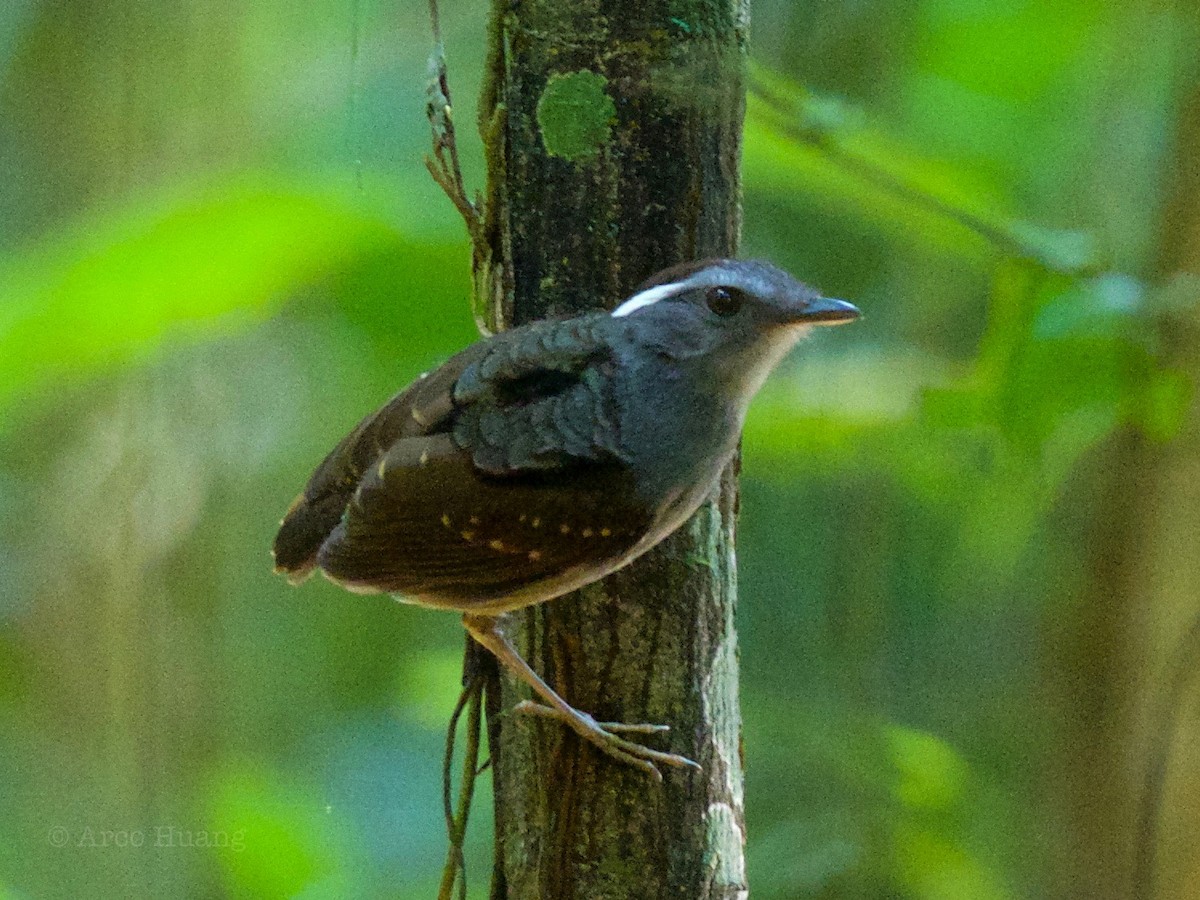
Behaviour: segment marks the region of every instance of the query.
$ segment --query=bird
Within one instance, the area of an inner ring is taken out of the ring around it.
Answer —
[[[598,722],[566,701],[524,660],[502,630],[503,614],[556,598],[602,578],[641,556],[682,525],[712,493],[737,448],[748,405],[774,367],[810,329],[857,320],[861,312],[848,302],[823,296],[767,261],[717,258],[683,263],[655,274],[613,309],[530,323],[481,339],[422,376],[360,422],[321,462],[282,520],[273,548],[275,570],[297,585],[318,569],[331,581],[355,593],[388,593],[407,603],[459,612],[466,631],[544,701],[524,701],[516,709],[560,720],[603,752],[660,780],[659,766],[697,766],[685,757],[652,749],[632,737],[667,731],[666,725]]]

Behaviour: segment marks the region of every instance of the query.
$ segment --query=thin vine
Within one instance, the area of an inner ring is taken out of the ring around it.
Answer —
[[[465,900],[467,888],[465,860],[463,848],[476,779],[481,770],[479,766],[483,697],[485,678],[483,674],[475,674],[465,684],[450,718],[443,761],[443,809],[449,837],[449,845],[437,900],[453,900],[456,884],[459,900]],[[457,805],[452,802],[453,761],[457,729],[464,710],[468,711],[466,730],[466,744],[462,768],[462,780]]]

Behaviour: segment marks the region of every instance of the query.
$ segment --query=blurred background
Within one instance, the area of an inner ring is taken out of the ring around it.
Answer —
[[[1200,12],[1189,0],[754,0],[753,85],[745,136],[745,254],[766,256],[867,313],[856,326],[816,336],[765,389],[746,429],[739,564],[750,881],[756,898],[1150,898],[1200,897],[1200,750],[1193,621],[1200,612],[1200,433],[1192,391],[1200,368]],[[5,0],[0,22],[0,897],[433,897],[445,850],[439,771],[444,729],[457,692],[463,637],[455,618],[347,594],[318,579],[296,591],[271,574],[268,550],[278,519],[319,458],[362,415],[474,336],[464,229],[423,170],[426,4],[376,0],[228,3],[205,0]],[[459,122],[471,123],[484,52],[484,0],[444,0],[442,13]],[[490,863],[486,777],[468,844],[472,897],[482,897]],[[1141,782],[1155,768],[1163,775],[1161,814],[1145,822]],[[479,185],[483,165],[471,128],[460,128],[468,180]]]

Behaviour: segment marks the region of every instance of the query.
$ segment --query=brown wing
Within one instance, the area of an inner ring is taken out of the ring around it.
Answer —
[[[296,583],[307,577],[317,563],[318,551],[339,525],[356,490],[385,455],[395,451],[397,461],[406,458],[405,440],[453,431],[457,444],[470,452],[475,468],[494,476],[512,473],[522,479],[526,470],[539,470],[548,476],[582,461],[597,461],[618,455],[612,401],[597,367],[605,364],[610,316],[600,315],[535,323],[472,345],[427,376],[410,385],[380,410],[363,420],[323,461],[284,518],[274,545],[275,567]]]
[[[464,369],[486,352],[486,344],[480,342],[460,352],[436,370],[412,383],[380,409],[363,419],[335,448],[318,467],[283,519],[273,547],[276,571],[287,575],[294,584],[303,581],[315,567],[318,550],[338,524],[361,479],[396,440],[437,431],[444,427],[453,409],[452,393],[456,381]]]
[[[448,435],[399,439],[362,481],[341,523],[321,548],[318,563],[330,578],[350,588],[405,594],[423,603],[468,610],[501,601],[506,609],[556,595],[553,585],[565,573],[604,572],[631,550],[649,526],[649,514],[637,501],[627,471],[620,465],[583,464],[571,472],[498,478],[482,474]]]

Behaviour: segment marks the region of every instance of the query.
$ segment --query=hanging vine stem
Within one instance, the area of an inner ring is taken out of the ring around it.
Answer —
[[[426,112],[431,128],[432,152],[424,158],[430,174],[463,218],[471,244],[472,290],[472,312],[481,331],[488,335],[503,330],[509,324],[507,314],[512,278],[497,222],[498,211],[502,204],[497,195],[500,182],[495,174],[503,169],[497,163],[503,154],[506,111],[495,90],[503,64],[503,56],[494,37],[481,97],[479,129],[488,163],[487,193],[476,191],[473,198],[469,195],[462,175],[437,0],[428,0],[434,46],[429,57]],[[490,28],[494,31],[500,27],[500,15],[494,12]]]
[[[425,164],[435,182],[439,185],[464,219],[473,244],[480,245],[484,239],[483,200],[478,194],[473,201],[468,195],[462,175],[457,145],[446,63],[437,0],[429,0],[429,11],[434,43],[429,59],[429,76],[426,111],[432,131],[432,155],[425,156]]]
[[[450,841],[438,896],[440,900],[453,900],[456,886],[458,900],[466,900],[466,877],[463,847],[476,778],[494,763],[496,748],[492,739],[499,703],[498,671],[489,654],[468,637],[463,666],[463,688],[449,721],[443,764],[443,809]],[[472,248],[472,270],[474,286],[473,311],[481,329],[487,333],[503,328],[503,318],[491,312],[493,288],[502,291],[508,279],[492,279],[495,255],[488,237],[496,231],[494,219],[496,203],[486,202],[479,191],[471,199],[462,174],[437,0],[429,0],[428,7],[434,47],[429,55],[426,113],[431,128],[432,152],[424,158],[426,168],[464,220]],[[504,109],[494,95],[497,60],[492,59],[491,73],[484,86],[486,118],[479,124],[489,158],[502,143],[499,137],[504,121]],[[461,785],[456,806],[453,802],[452,774],[456,736],[463,711],[468,713]],[[482,724],[486,705],[488,723],[490,758],[481,768],[479,764]],[[503,879],[497,861],[493,866],[491,897],[503,894]]]
[[[443,808],[449,840],[449,844],[438,895],[439,900],[453,900],[456,886],[458,900],[465,900],[467,887],[463,846],[477,776],[486,768],[479,765],[485,687],[492,669],[477,658],[483,652],[468,636],[463,669],[463,688],[449,721],[443,764]],[[429,57],[426,114],[431,127],[432,153],[424,158],[429,173],[463,218],[472,246],[472,268],[477,279],[488,257],[483,197],[477,193],[473,200],[469,197],[462,174],[456,136],[446,61],[437,0],[429,0],[428,8],[434,45]],[[464,711],[467,712],[466,737],[461,784],[456,805],[453,801],[453,763],[457,730]]]
[[[451,717],[448,728],[443,765],[443,805],[449,839],[449,845],[437,900],[453,900],[454,890],[457,883],[459,900],[465,900],[467,884],[463,847],[476,778],[481,770],[478,764],[481,732],[483,697],[485,678],[483,674],[475,674],[464,686]],[[464,709],[468,710],[465,752],[462,767],[462,782],[456,808],[452,803],[452,773],[456,732]]]

